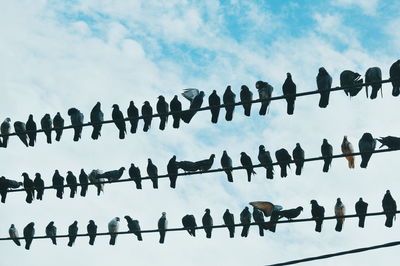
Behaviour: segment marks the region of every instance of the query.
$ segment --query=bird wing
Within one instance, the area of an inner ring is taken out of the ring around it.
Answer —
[[[192,102],[195,97],[200,94],[200,91],[198,89],[192,88],[187,88],[189,89],[184,89],[182,95],[191,102]]]
[[[249,204],[257,209],[261,210],[264,214],[266,217],[271,216],[272,212],[275,211],[275,205],[270,202],[264,201],[252,201],[254,202],[250,202]],[[280,207],[279,205],[278,207]]]

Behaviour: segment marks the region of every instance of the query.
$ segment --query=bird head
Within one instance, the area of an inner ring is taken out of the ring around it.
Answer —
[[[71,171],[67,171],[67,174],[72,175],[72,172]]]
[[[94,224],[94,221],[93,220],[89,220],[90,225],[91,224]]]
[[[29,116],[29,120],[33,120],[33,115],[31,113]]]
[[[157,97],[159,100],[164,101],[165,101],[165,100],[164,96],[161,95]]]
[[[387,189],[386,194],[390,194],[390,190],[388,190]]]
[[[362,196],[361,198],[360,196],[359,201],[363,201]]]
[[[296,143],[296,147],[300,147],[300,143]]]
[[[55,170],[55,174],[59,174],[59,171],[57,170]]]
[[[300,206],[296,208],[299,209],[297,210],[303,211],[303,207]]]
[[[210,159],[214,159],[215,158],[215,154],[211,154]]]
[[[113,104],[112,107],[113,109],[118,110],[119,110],[119,106],[117,104]]]
[[[12,225],[9,227],[14,228],[15,227],[14,224],[10,224]]]
[[[341,199],[339,198],[337,198],[337,203],[341,203]]]
[[[123,172],[124,170],[125,172],[125,167],[121,167],[119,170]]]
[[[7,117],[4,121],[8,123],[12,122],[11,121],[11,119]]]
[[[310,203],[312,205],[316,205],[317,203],[317,201],[315,200],[311,200]]]
[[[128,221],[132,220],[130,216],[128,215],[124,216],[124,218]]]
[[[287,73],[287,78],[291,78],[290,79],[292,78],[291,73]]]
[[[48,224],[52,226],[54,225],[54,221],[52,221]]]
[[[265,151],[265,146],[264,145],[260,145],[259,147],[259,151]]]
[[[101,104],[100,102],[97,102],[95,106],[96,108],[100,108]]]
[[[162,212],[162,217],[166,218],[164,217],[166,217],[166,212]]]
[[[324,138],[323,141],[324,144],[327,144],[328,143],[327,139]]]
[[[23,174],[22,172],[22,177],[27,178],[29,177],[27,173],[25,171]]]
[[[75,225],[76,226],[78,222],[75,220],[73,223],[73,225]]]
[[[119,217],[115,217],[115,220],[119,222],[120,220],[120,218]]]
[[[210,209],[206,208],[205,211],[208,215],[210,213]]]
[[[41,174],[40,173],[36,173],[35,176],[36,177],[40,178],[41,176]]]
[[[149,106],[150,104],[147,100],[146,102],[145,100],[144,105]]]

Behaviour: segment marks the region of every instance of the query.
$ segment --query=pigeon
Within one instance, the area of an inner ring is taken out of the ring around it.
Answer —
[[[304,165],[305,154],[299,143],[296,143],[296,147],[294,149],[292,153],[293,159],[296,166],[296,169],[295,174],[297,175],[301,175],[302,169]]]
[[[271,214],[270,221],[266,224],[265,224],[263,228],[266,229],[270,230],[271,232],[275,232],[276,230],[276,222],[278,221],[280,216],[279,215],[279,211],[273,211]]]
[[[78,109],[74,108],[70,108],[68,111],[68,115],[70,116],[71,123],[74,128],[74,136],[73,140],[76,141],[78,141],[81,137],[82,128],[84,117],[84,116]]]
[[[284,217],[288,219],[289,220],[291,220],[299,216],[302,211],[303,211],[303,207],[299,206],[299,207],[291,209],[285,210],[283,210],[279,211],[279,218]]]
[[[138,125],[139,109],[135,106],[133,101],[130,101],[130,104],[127,110],[127,113],[131,126],[130,132],[133,134],[136,133]]]
[[[259,230],[259,234],[260,236],[264,236],[264,232],[262,224],[263,223],[265,222],[263,213],[260,210],[253,206],[253,213],[252,213],[254,221],[257,223],[258,223]]]
[[[129,174],[130,178],[134,181],[136,185],[136,189],[142,189],[141,180],[141,176],[140,169],[137,167],[132,163],[129,169]]]
[[[50,116],[50,114],[46,113],[41,120],[41,128],[44,132],[46,136],[48,145],[49,144],[51,144],[52,140],[51,141],[52,124],[52,120]]]
[[[273,212],[278,212],[282,210],[283,209],[282,206],[276,205],[266,201],[255,201],[248,203],[252,206],[262,211],[264,215],[265,216],[267,217],[271,216]]]
[[[170,181],[170,186],[171,188],[175,188],[176,186],[176,182],[177,178],[178,170],[176,159],[176,158],[175,154],[169,161],[167,166],[167,170]]]
[[[97,226],[93,220],[90,220],[87,226],[87,232],[89,236],[89,243],[90,245],[94,245],[95,240],[97,232]]]
[[[46,236],[49,237],[54,245],[57,245],[56,237],[57,235],[57,229],[54,225],[54,221],[52,221],[46,226],[45,230]]]
[[[2,123],[0,127],[0,131],[2,135],[6,135],[7,136],[3,136],[3,141],[2,146],[5,148],[7,148],[8,140],[9,136],[7,135],[10,134],[11,123],[11,119],[10,118],[6,118]]]
[[[156,165],[153,164],[150,158],[148,159],[147,172],[147,173],[151,180],[153,184],[153,188],[156,189],[158,188],[158,170],[156,166]]]
[[[358,226],[362,228],[364,228],[364,225],[367,211],[368,205],[368,203],[364,202],[362,198],[360,197],[359,201],[355,204],[355,207],[356,213],[359,217],[359,221]]]
[[[130,232],[136,235],[138,240],[138,241],[142,241],[141,229],[138,220],[134,220],[129,216],[127,214],[124,218],[127,220],[127,224]]]
[[[157,106],[156,104],[157,113],[159,114],[160,118],[160,123],[159,128],[160,130],[164,130],[167,122],[168,120],[169,105],[168,104],[165,100],[164,96],[159,96],[158,99]]]
[[[362,160],[360,166],[362,168],[367,168],[368,163],[372,155],[372,153],[375,149],[376,145],[376,141],[372,136],[370,133],[364,133],[360,140],[359,141],[358,146],[359,144],[359,152],[360,150]]]
[[[211,238],[212,234],[212,232],[213,220],[210,214],[210,209],[206,208],[208,209],[205,209],[205,213],[202,218],[202,224],[206,233],[206,238]]]
[[[213,123],[217,123],[220,111],[221,100],[216,91],[217,90],[213,90],[213,91],[210,95],[208,100],[212,117],[211,118],[211,122]]]
[[[251,177],[252,173],[254,176],[256,173],[253,169],[253,164],[251,158],[245,152],[241,152],[241,156],[240,160],[243,167],[246,169],[248,182],[251,182]]]
[[[97,178],[106,179],[110,182],[116,181],[120,179],[122,176],[125,170],[125,167],[122,167],[117,170],[107,171],[97,176]]]
[[[17,230],[14,225],[15,224],[11,224],[10,228],[9,229],[9,235],[17,246],[20,246],[21,244],[18,238],[19,238],[19,235]]]
[[[36,195],[36,199],[38,200],[42,200],[44,192],[44,182],[42,178],[41,177],[40,173],[36,173],[35,176],[34,183],[34,187],[37,193]]]
[[[196,166],[197,169],[201,171],[208,171],[212,166],[215,158],[215,154],[211,154],[209,158],[209,159],[202,160],[195,162]]]
[[[52,185],[56,190],[56,196],[61,199],[63,198],[64,188],[64,177],[63,177],[60,175],[58,170],[55,170],[55,172],[52,179]]]
[[[108,230],[110,234],[110,239],[109,244],[111,245],[115,245],[116,240],[117,236],[116,232],[117,233],[119,229],[119,224],[120,218],[118,217],[114,217],[108,224]]]
[[[35,236],[34,222],[31,222],[25,227],[23,231],[23,235],[25,239],[26,244],[25,245],[25,249],[29,250],[32,242],[33,240],[34,234]]]
[[[290,116],[291,115],[295,112],[294,111],[296,96],[292,96],[296,94],[296,85],[293,81],[292,78],[291,73],[287,73],[287,77],[282,87],[282,90],[287,102],[287,112]]]
[[[259,111],[259,114],[262,115],[266,115],[267,110],[269,105],[270,104],[273,90],[273,87],[267,82],[261,81],[257,81],[255,85],[255,86],[258,90],[259,96],[260,101],[261,99],[261,107]]]
[[[27,148],[28,146],[28,144],[26,131],[26,127],[25,123],[24,123],[20,121],[16,121],[14,124],[14,128],[15,132],[20,139],[24,144]],[[3,136],[3,139],[6,143],[6,139],[5,141]],[[4,147],[4,144],[3,145]]]
[[[181,113],[181,119],[186,123],[190,123],[190,122],[193,117],[197,112],[197,109],[201,108],[203,101],[203,99],[205,95],[203,91],[199,91],[196,89],[187,89],[182,94],[185,98],[189,99],[191,102],[189,109],[190,110],[186,110]],[[188,94],[185,94],[185,92],[190,92],[187,90],[194,90],[193,93],[193,95],[188,97]],[[195,95],[193,98],[191,97],[194,95]]]
[[[186,172],[194,172],[198,170],[196,162],[186,161],[179,161],[181,162],[177,162],[177,167],[185,171]]]
[[[393,224],[393,217],[394,219],[396,215],[397,207],[396,202],[391,195],[390,190],[387,190],[382,201],[382,206],[386,216],[385,226],[390,228]]]
[[[312,209],[311,210],[312,217],[314,218],[316,222],[315,231],[317,232],[321,232],[322,230],[322,225],[324,217],[325,210],[323,206],[318,205],[317,201],[315,200],[311,200]]]
[[[368,83],[377,82],[376,84],[372,84],[371,87],[372,87],[372,91],[370,97],[371,99],[375,99],[377,96],[379,90],[381,90],[381,94],[382,92],[382,85],[381,80],[382,82],[382,76],[381,69],[378,67],[371,67],[366,71],[365,78],[365,82]],[[368,85],[366,85],[366,93],[368,99]]]
[[[226,89],[223,95],[223,102],[225,106],[226,113],[225,117],[226,121],[231,121],[233,117],[233,113],[235,108],[235,99],[236,95],[232,92],[230,84]]]
[[[287,177],[287,167],[291,168],[290,167],[290,162],[292,159],[289,153],[286,149],[282,148],[283,149],[278,150],[275,152],[275,156],[279,165],[281,169],[281,177]]]
[[[124,118],[124,117],[117,104],[113,104],[112,108],[113,108],[112,114],[112,118],[115,124],[119,131],[119,139],[123,139],[125,138],[126,130],[126,124]]]
[[[29,146],[33,147],[36,141],[37,130],[37,126],[33,119],[33,115],[31,114],[30,114],[27,122],[26,123],[26,127],[27,133],[29,140]],[[51,118],[50,119],[51,121]]]
[[[182,96],[183,96],[192,103],[196,96],[197,96],[201,93],[200,92],[198,89],[194,88],[187,88],[189,89],[184,89],[183,91]]]
[[[53,119],[53,125],[56,133],[56,137],[55,139],[56,141],[60,141],[63,132],[64,122],[65,122],[63,118],[61,116],[59,112],[57,112]]]
[[[352,144],[348,141],[347,136],[344,136],[343,141],[341,145],[341,149],[343,154],[349,154],[354,153],[354,149]],[[348,161],[348,166],[350,169],[355,168],[355,160],[354,156],[347,156],[345,157]]]
[[[153,110],[149,102],[147,101],[145,101],[143,107],[142,105],[141,111],[143,118],[144,124],[143,131],[146,132],[148,131],[151,126],[152,117],[153,113]]]
[[[324,161],[323,172],[328,172],[330,166],[332,161],[333,151],[333,146],[328,143],[327,139],[323,139],[323,143],[321,146],[321,153]]]
[[[13,188],[18,188],[23,185],[23,184],[24,183],[13,180],[7,179],[3,176],[1,176],[0,179],[0,186],[1,202],[4,203],[5,203],[8,191],[8,189]]]
[[[248,207],[246,206],[240,214],[240,221],[243,226],[243,228],[241,234],[242,237],[247,237],[248,235],[249,230],[251,221],[251,214]]]
[[[243,85],[241,86],[240,99],[244,109],[244,112],[245,116],[250,116],[251,112],[251,107],[253,98],[253,94],[250,90],[246,85]]]
[[[319,107],[321,108],[325,108],[329,105],[329,100],[330,92],[332,84],[332,78],[329,74],[324,67],[319,67],[319,72],[316,78],[317,85],[318,91],[319,91],[321,96],[320,95]]]
[[[101,135],[102,123],[104,120],[104,114],[101,110],[101,103],[99,102],[98,101],[91,111],[90,116],[90,121],[93,127],[93,131],[92,132],[91,137],[93,140],[97,140]]]
[[[66,181],[67,184],[70,188],[70,198],[74,198],[74,197],[77,192],[77,179],[71,171],[69,171],[67,172]]]
[[[170,104],[170,108],[171,112],[173,112],[172,116],[173,118],[173,128],[179,128],[181,118],[182,106],[181,102],[178,100],[178,96],[176,94],[171,101]]]
[[[67,245],[70,247],[72,247],[74,243],[77,236],[78,230],[77,221],[74,221],[73,224],[70,225],[68,229],[69,241]]]
[[[337,201],[334,209],[335,213],[335,216],[344,216],[345,214],[345,207],[340,198],[337,198]],[[341,232],[345,218],[336,218],[337,222],[335,227],[335,231],[340,232]]]
[[[102,173],[102,171],[98,169],[94,169],[89,173],[88,178],[90,182],[91,183],[95,185],[97,189],[97,195],[99,196],[101,192],[104,192],[104,183],[106,180],[107,179],[97,177],[100,176]]]
[[[166,217],[166,213],[164,212],[162,212],[162,216],[161,217],[158,221],[158,228],[160,236],[159,243],[162,244],[164,243],[166,232],[166,230],[168,226],[168,222]]]
[[[81,186],[81,190],[80,195],[83,197],[85,197],[88,189],[88,182],[89,184],[88,176],[85,172],[84,169],[81,169],[81,171],[79,175],[79,182]]]
[[[197,225],[195,219],[196,218],[192,215],[185,215],[182,219],[182,223],[184,228],[188,231],[189,235],[193,236],[193,237],[197,236],[195,234],[195,232]]]
[[[225,149],[221,158],[221,165],[225,172],[227,176],[228,182],[233,182],[232,167],[232,160],[227,153]]]
[[[234,238],[235,229],[234,216],[233,214],[229,212],[229,209],[226,209],[225,213],[223,215],[224,224],[226,225],[229,231],[230,238]]]
[[[400,138],[398,137],[390,136],[386,136],[388,137],[382,137],[378,139],[377,139],[381,144],[380,148],[384,146],[386,146],[390,149],[400,149]]]
[[[344,91],[347,96],[354,97],[361,91],[362,87],[360,84],[364,83],[363,82],[363,78],[362,80],[361,75],[355,72],[348,70],[344,70],[340,75],[340,83],[341,87],[348,87],[350,88],[345,88]]]
[[[392,85],[393,86],[392,95],[396,97],[400,95],[400,59],[399,59],[391,65],[390,70],[389,72]]]
[[[274,173],[272,158],[271,157],[269,151],[265,151],[265,147],[264,145],[260,145],[259,148],[258,159],[261,165],[266,168],[266,178],[269,179],[273,179]]]
[[[23,185],[27,195],[25,201],[30,204],[33,200],[34,199],[34,195],[35,189],[34,182],[33,180],[29,178],[28,174],[24,172],[22,175],[23,179],[24,177]]]

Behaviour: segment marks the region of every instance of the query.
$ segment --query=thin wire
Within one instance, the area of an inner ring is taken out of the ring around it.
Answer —
[[[114,123],[114,121],[123,121],[138,120],[150,117],[160,117],[159,113],[156,114],[143,116],[138,116],[137,118],[133,118],[127,117],[123,119],[111,120],[106,120],[101,122],[93,123],[90,122],[75,126],[73,125],[62,127],[52,128],[49,130],[53,131],[63,129],[69,129],[77,127],[84,127],[102,124]],[[293,94],[284,95],[272,97],[268,99],[261,99],[253,100],[249,102],[245,102],[245,104],[252,103],[257,103],[267,101],[271,101],[284,99],[290,97],[301,97],[316,94],[320,94],[322,91],[316,90],[315,91],[311,91]],[[337,87],[332,88],[328,90],[324,90],[323,92],[344,90],[352,88],[372,85],[388,83],[392,81],[398,79],[389,79],[376,82],[371,82],[349,86]],[[187,109],[193,111],[202,111],[209,110],[212,108],[220,108],[228,106],[234,106],[243,105],[242,101],[232,104],[224,104],[212,106],[208,106],[194,109]],[[174,112],[171,111],[163,114],[160,115],[165,116],[184,113],[186,110]],[[26,130],[25,133],[31,133],[35,132],[39,133],[45,131],[42,129],[35,130]],[[14,136],[18,134],[14,132],[12,133],[4,134],[0,134],[0,137],[9,136]]]

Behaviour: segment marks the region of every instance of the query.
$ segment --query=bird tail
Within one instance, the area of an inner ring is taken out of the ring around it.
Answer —
[[[212,123],[216,123],[218,122],[219,112],[219,108],[215,108],[217,109],[211,109],[211,115],[212,113],[211,121]]]
[[[287,108],[287,113],[288,115],[292,115],[294,112],[294,108],[295,102],[291,100],[292,101],[288,101]]]
[[[186,110],[182,112],[181,115],[181,119],[186,123],[190,123],[191,120],[195,114],[195,111],[190,110]]]
[[[73,141],[78,142],[76,141],[80,141],[79,140],[81,136],[80,137],[81,132],[80,132],[79,128],[74,128],[75,132],[74,130],[74,136]]]
[[[8,140],[9,137],[7,136],[3,136],[3,147],[6,148],[7,148]]]
[[[94,245],[95,240],[95,236],[91,236],[89,240],[89,244],[92,245]]]
[[[173,128],[179,128],[180,123],[180,119],[181,119],[179,115],[175,115],[174,117],[173,115]]]
[[[162,244],[164,243],[165,237],[165,232],[160,232],[160,236],[159,243]]]
[[[233,109],[231,110],[227,110],[226,113],[225,117],[226,121],[231,121],[233,118]]]
[[[54,237],[52,237],[51,240],[54,245],[57,245],[56,238]]]
[[[364,154],[366,155],[362,156],[362,161],[360,165],[361,168],[367,168],[367,166],[371,156],[373,155],[371,154]]]
[[[330,163],[326,161],[325,160],[323,168],[323,172],[328,172]]]
[[[67,245],[70,247],[74,246],[73,245],[73,242],[74,241],[70,240]]]
[[[298,165],[300,166],[296,166],[296,169],[295,174],[300,176],[302,171],[302,166]]]
[[[150,124],[146,122],[144,124],[143,131],[146,132],[149,130],[150,126]]]
[[[251,177],[252,173],[251,170],[248,170],[247,175],[248,179],[247,177],[249,183],[250,181],[251,183]]]
[[[175,188],[176,186],[176,184],[177,176],[173,175],[175,176],[170,176],[170,186],[171,188]]]
[[[99,131],[95,128],[94,127],[91,135],[91,137],[93,140],[97,140],[99,136]]]
[[[345,158],[348,160],[348,166],[350,169],[354,169],[355,167],[355,160],[354,156],[350,156]]]
[[[377,98],[377,94],[380,88],[377,86],[372,86],[372,91],[370,97],[370,99],[374,99]]]
[[[393,221],[394,215],[390,214],[386,214],[386,217],[385,226],[391,228],[393,225]]]
[[[56,138],[55,139],[56,141],[60,141],[62,134],[62,130],[58,132],[56,132]]]
[[[364,228],[365,218],[365,216],[361,216],[360,215],[359,220],[358,226],[362,228]]]
[[[281,177],[287,177],[287,170],[286,166],[282,166],[284,167],[281,167]]]
[[[136,189],[142,189],[142,187],[141,182],[135,182],[136,186]]]
[[[37,194],[36,199],[38,200],[42,200],[43,195],[44,191],[38,191]]]
[[[21,245],[20,241],[18,240],[20,239],[13,239],[16,245],[19,246]]]
[[[26,241],[25,248],[27,250],[29,250],[30,249],[31,241],[27,240],[29,241]]]
[[[399,96],[400,94],[400,86],[396,85],[398,86],[393,85],[392,95],[395,97]]]
[[[259,227],[259,234],[260,236],[264,236],[264,230],[262,226],[260,224]]]
[[[131,127],[130,131],[132,134],[136,133],[137,129],[137,128],[138,123],[136,119],[135,121],[131,121]]]
[[[31,204],[33,200],[32,193],[27,193],[26,200],[27,203]]]
[[[86,196],[87,188],[88,187],[83,188],[85,187],[81,187],[81,189],[80,196],[85,197]]]
[[[249,117],[251,114],[251,104],[247,105],[243,105],[244,109],[244,115]]]
[[[4,203],[5,203],[7,194],[7,191],[2,191],[1,196],[1,202]]]
[[[266,115],[267,107],[268,109],[268,104],[264,102],[263,102],[259,111],[259,115],[264,115],[262,116]]]
[[[164,130],[166,125],[166,121],[165,118],[162,118],[160,121],[159,128],[160,130]]]
[[[29,146],[33,147],[35,142],[35,139],[33,138],[29,138]]]
[[[51,136],[51,131],[47,134],[46,135],[47,139],[47,143],[50,144],[52,143]]]
[[[57,191],[56,196],[61,199],[63,198],[63,193],[62,189],[57,189]]]
[[[206,233],[206,238],[207,238],[211,239],[212,233],[212,231],[211,230],[207,230]]]
[[[125,137],[125,131],[123,130],[119,130],[119,139],[124,139]]]
[[[317,232],[321,232],[322,230],[322,220],[318,221],[316,221],[315,231]]]
[[[327,93],[321,93],[321,95],[319,103],[319,107],[322,108],[326,108],[328,106],[329,102],[329,92]]]
[[[241,233],[242,238],[243,237],[247,237],[248,235],[249,230],[249,226],[247,224],[245,227],[244,225]]]
[[[157,177],[152,179],[151,178],[153,185],[153,187],[154,189],[158,189],[158,178]]]
[[[230,238],[234,238],[234,232],[235,234],[234,227],[230,229],[229,230]]]
[[[113,234],[114,235],[111,235],[109,243],[111,245],[115,245],[117,235]]]
[[[74,198],[75,194],[75,190],[71,189],[70,194],[70,198]]]
[[[273,166],[271,166],[267,168],[267,174],[266,172],[267,176],[267,179],[273,179],[274,173]]]
[[[141,233],[138,233],[137,236],[138,241],[143,241],[143,239]]]
[[[225,171],[227,175],[228,182],[233,182],[233,176],[231,170],[227,170]]]
[[[343,223],[344,222],[340,219],[338,219],[335,227],[335,231],[340,232],[342,231]]]

